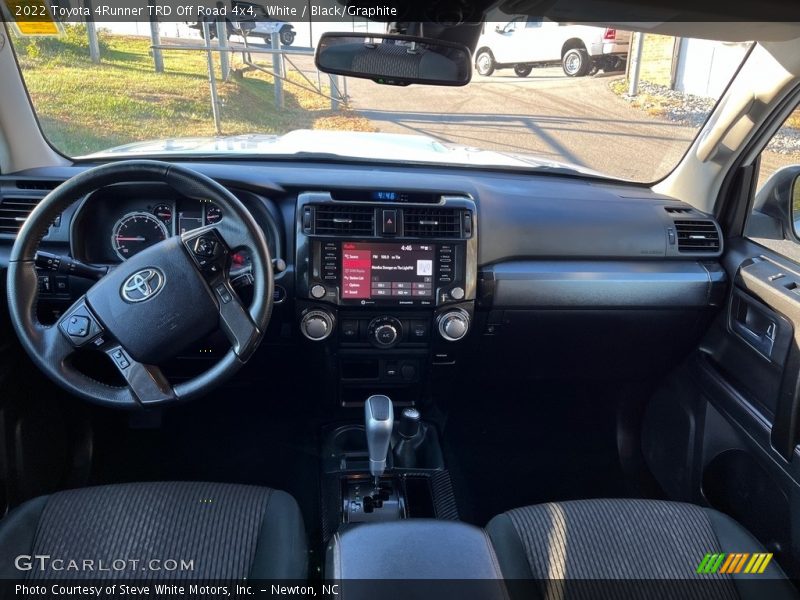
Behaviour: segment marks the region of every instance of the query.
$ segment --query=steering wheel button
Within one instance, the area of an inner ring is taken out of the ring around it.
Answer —
[[[195,240],[194,251],[197,255],[207,257],[212,257],[215,253],[217,242],[211,238],[201,237]]]
[[[124,352],[120,348],[114,349],[114,351],[110,353],[111,358],[120,369],[125,369],[130,366],[130,362]]]
[[[87,317],[79,316],[73,316],[68,320],[67,327],[67,334],[73,337],[86,337],[89,332],[89,320]]]
[[[226,304],[232,300],[232,296],[227,289],[224,284],[220,284],[215,288],[222,302]]]

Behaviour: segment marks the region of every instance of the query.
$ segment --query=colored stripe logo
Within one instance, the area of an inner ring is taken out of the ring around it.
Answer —
[[[696,569],[696,573],[701,574],[737,574],[741,573],[750,574],[762,574],[765,570],[772,559],[774,553],[710,553],[705,555]]]

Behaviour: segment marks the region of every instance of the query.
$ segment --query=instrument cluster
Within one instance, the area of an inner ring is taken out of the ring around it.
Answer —
[[[92,264],[114,264],[126,260],[141,251],[168,238],[207,225],[212,225],[226,218],[221,208],[212,202],[184,197],[164,186],[144,184],[140,185],[114,186],[99,190],[86,198],[74,218],[71,233],[72,256]],[[236,271],[249,268],[249,258],[243,251],[233,255],[232,271]]]
[[[217,223],[223,218],[222,209],[211,202],[186,200],[179,202],[158,204],[152,208],[148,206],[125,213],[114,223],[111,233],[111,246],[119,259],[124,260],[147,248],[173,235],[179,235],[200,227]]]

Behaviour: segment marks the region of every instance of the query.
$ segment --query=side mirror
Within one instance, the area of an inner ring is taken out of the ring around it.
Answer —
[[[800,165],[792,165],[776,171],[764,185],[756,196],[752,214],[748,220],[746,231],[746,236],[779,240],[800,238]]]
[[[792,217],[795,235],[800,238],[800,175],[795,177],[793,182],[792,199]]]
[[[468,84],[472,75],[471,53],[466,45],[434,39],[391,34],[324,33],[318,42],[315,58],[316,67],[322,72],[339,75],[370,79],[380,84],[405,86],[414,83],[447,86],[462,86]]]

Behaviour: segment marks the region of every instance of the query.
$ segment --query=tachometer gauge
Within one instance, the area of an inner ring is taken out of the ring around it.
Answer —
[[[170,224],[172,220],[173,216],[173,210],[171,205],[165,204],[160,204],[153,209],[153,214],[166,224]]]
[[[132,212],[123,216],[114,226],[111,240],[112,246],[119,257],[124,260],[153,245],[166,239],[169,235],[166,226],[154,215],[144,212]]]
[[[219,222],[222,218],[222,212],[221,208],[213,204],[209,204],[206,208],[206,224],[210,225]]]

